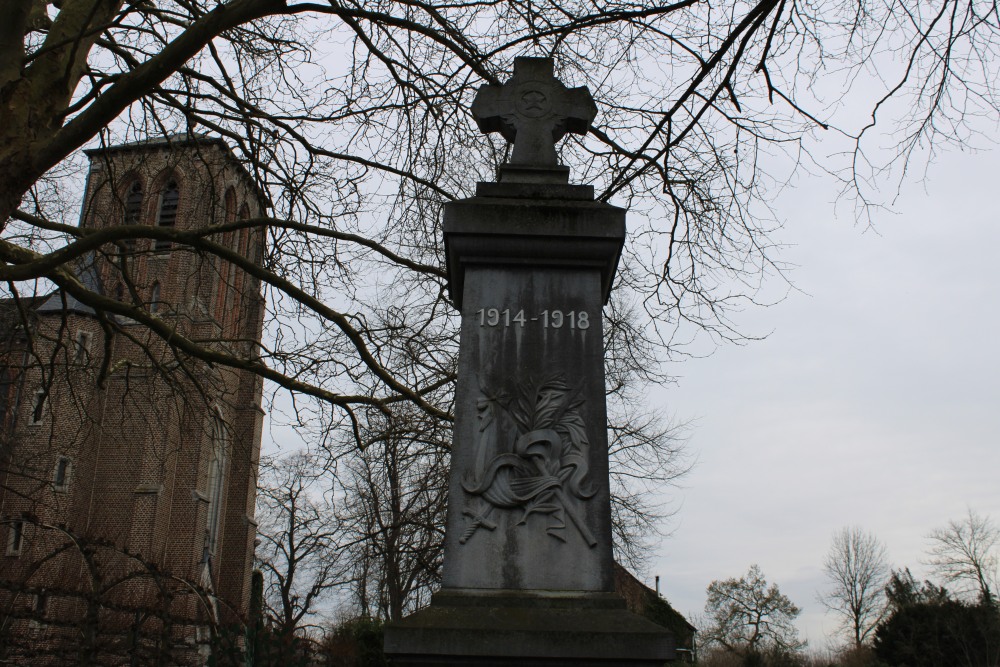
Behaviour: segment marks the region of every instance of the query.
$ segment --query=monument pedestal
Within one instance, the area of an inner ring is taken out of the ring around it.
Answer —
[[[673,641],[661,626],[628,611],[622,598],[612,593],[531,592],[492,590],[443,590],[434,596],[430,607],[386,627],[385,651],[392,656],[391,664],[395,667],[438,665],[579,667],[639,666],[662,667],[665,655],[673,655]]]
[[[566,131],[585,132],[596,110],[585,89],[567,89],[552,78],[551,60],[518,58],[514,78],[503,87],[483,86],[472,109],[484,131],[500,131],[514,143],[514,164],[501,166],[501,182],[479,184],[476,197],[445,204],[444,231],[450,293],[462,316],[442,585],[429,607],[385,628],[385,650],[394,665],[574,665],[659,665],[674,657],[673,640],[668,630],[628,610],[614,590],[602,309],[608,298],[625,237],[625,210],[594,200],[593,187],[568,184],[568,168],[557,165],[553,143]]]
[[[664,628],[630,611],[614,591],[607,447],[602,308],[608,296],[625,236],[625,211],[593,200],[592,187],[555,183],[480,183],[476,197],[446,205],[444,228],[452,297],[462,314],[455,429],[442,591],[433,596],[431,606],[385,628],[385,651],[394,667],[438,665],[514,666],[660,666],[675,656],[673,636]]]

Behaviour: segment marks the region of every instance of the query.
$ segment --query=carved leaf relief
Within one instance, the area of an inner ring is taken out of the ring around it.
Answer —
[[[469,519],[460,543],[468,541],[480,527],[491,531],[497,526],[490,518],[494,510],[521,511],[516,524],[525,526],[529,517],[535,514],[547,516],[545,532],[555,539],[566,542],[565,531],[567,518],[591,549],[598,544],[578,513],[578,501],[587,501],[596,493],[588,481],[589,442],[581,410],[584,401],[562,375],[551,375],[537,383],[520,383],[513,398],[505,393],[493,394],[484,390],[477,406],[480,424],[474,470],[462,483],[464,490],[473,497],[464,513]]]

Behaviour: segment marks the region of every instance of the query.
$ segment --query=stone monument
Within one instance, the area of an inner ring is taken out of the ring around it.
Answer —
[[[558,164],[554,144],[568,132],[586,134],[597,110],[587,88],[568,89],[554,77],[551,58],[516,58],[513,77],[503,86],[482,86],[471,109],[483,133],[500,132],[513,146],[511,162],[500,167],[499,183],[478,183],[477,196],[445,205],[444,230],[450,293],[462,316],[454,434],[442,588],[429,607],[385,628],[385,648],[394,665],[660,665],[674,656],[672,638],[666,629],[626,610],[624,602],[614,591],[601,307],[607,300],[625,236],[625,210],[594,201],[593,187],[569,184],[569,168]]]

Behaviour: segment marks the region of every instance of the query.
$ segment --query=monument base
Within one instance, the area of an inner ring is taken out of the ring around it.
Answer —
[[[394,667],[438,665],[512,666],[573,666],[578,667],[641,666],[660,667],[675,656],[673,637],[667,629],[627,610],[624,599],[614,593],[499,591],[446,589],[434,595],[430,606],[400,621],[385,625],[385,652]]]

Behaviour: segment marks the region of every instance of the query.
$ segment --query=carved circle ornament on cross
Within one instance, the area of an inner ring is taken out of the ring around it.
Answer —
[[[541,82],[532,81],[518,87],[518,91],[515,96],[518,112],[527,118],[536,119],[551,113],[551,106],[545,85]]]

